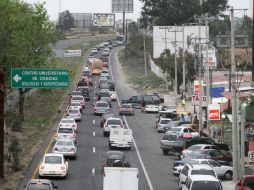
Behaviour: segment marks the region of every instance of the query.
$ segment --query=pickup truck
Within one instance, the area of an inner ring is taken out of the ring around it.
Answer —
[[[130,98],[126,100],[122,100],[122,104],[133,104],[131,105],[135,108],[141,108],[141,102],[143,98],[147,106],[148,104],[155,105],[159,105],[160,103],[160,98],[159,100],[158,96],[154,95],[136,95],[138,96],[133,96]]]
[[[104,168],[103,183],[103,190],[138,190],[138,177],[139,177],[137,168],[133,168],[113,167],[106,167]]]
[[[122,128],[118,129],[111,128],[110,131],[109,141],[109,145],[110,149],[115,148],[113,147],[121,148],[125,148],[130,150],[131,149],[132,141],[132,130],[130,129],[126,129]]]

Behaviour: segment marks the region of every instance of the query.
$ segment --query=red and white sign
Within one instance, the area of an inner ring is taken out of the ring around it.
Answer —
[[[197,95],[193,95],[192,98],[192,104],[196,106],[199,105],[199,96]],[[202,96],[202,107],[208,106],[207,105],[207,97],[206,96]]]
[[[208,110],[209,118],[210,121],[216,121],[220,120],[220,105],[218,104],[209,104]]]
[[[199,82],[200,81],[196,80],[194,82],[194,94],[198,94],[199,92]],[[201,80],[201,85],[203,88],[201,89],[203,89],[203,93],[205,89],[204,88],[206,86],[207,85],[203,83],[203,80]]]

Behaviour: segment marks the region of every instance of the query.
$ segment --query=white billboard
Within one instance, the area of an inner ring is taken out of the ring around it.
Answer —
[[[133,0],[112,0],[112,13],[124,13],[122,12],[129,13],[133,13]]]
[[[93,14],[93,26],[96,27],[114,27],[115,23],[115,14],[106,14],[96,13],[98,14]]]
[[[76,49],[78,50],[66,50],[64,53],[64,57],[68,58],[67,57],[69,58],[74,57],[81,57],[81,49]]]
[[[175,52],[175,48],[174,45],[176,44],[177,49],[182,48],[183,48],[183,39],[184,41],[184,45],[185,49],[186,50],[192,53],[196,52],[194,50],[195,44],[198,44],[199,40],[199,26],[154,26],[153,29],[153,58],[159,58],[161,54],[165,49],[169,49],[173,54]],[[205,26],[201,26],[201,34],[200,32],[201,39],[201,43],[205,45],[206,39],[205,41],[206,35],[206,28]],[[209,26],[208,28],[208,40],[209,38]],[[190,43],[188,47],[188,40],[187,41],[188,38]],[[184,39],[183,38],[183,30],[184,32]]]
[[[208,55],[206,57],[206,48],[204,45],[202,48],[203,62],[203,66],[206,66],[207,64],[211,67],[217,67],[217,63],[216,50],[214,46],[210,45],[208,47],[208,52],[207,50]]]

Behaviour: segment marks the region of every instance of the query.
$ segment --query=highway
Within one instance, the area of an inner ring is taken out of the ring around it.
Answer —
[[[177,189],[177,178],[172,173],[173,162],[176,157],[168,155],[167,156],[163,155],[159,144],[162,134],[158,134],[155,129],[156,114],[142,114],[139,109],[135,111],[135,116],[125,116],[121,118],[125,121],[127,127],[133,130],[134,143],[131,150],[122,150],[125,154],[128,162],[130,162],[131,166],[139,168],[139,190],[173,190]],[[95,92],[99,90],[94,86],[91,93],[92,96],[91,101],[87,102],[86,109],[83,110],[82,121],[78,123],[78,155],[76,160],[69,160],[69,174],[65,180],[57,179],[53,179],[59,190],[103,190],[103,181],[102,164],[105,153],[109,150],[108,143],[108,137],[103,137],[102,129],[99,125],[100,120],[100,116],[93,116],[93,107]],[[116,53],[119,48],[112,50],[109,61],[112,74],[112,80],[114,80],[116,85],[116,89],[119,101],[130,97],[138,93],[129,86],[125,81],[119,64],[116,57]],[[112,112],[118,115],[119,102],[117,101],[112,103]],[[94,83],[98,77],[93,77]]]

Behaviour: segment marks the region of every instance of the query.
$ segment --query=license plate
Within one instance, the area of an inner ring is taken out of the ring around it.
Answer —
[[[51,171],[48,173],[52,174],[55,174],[55,171]]]
[[[118,145],[122,147],[123,145],[124,144],[120,144]]]

